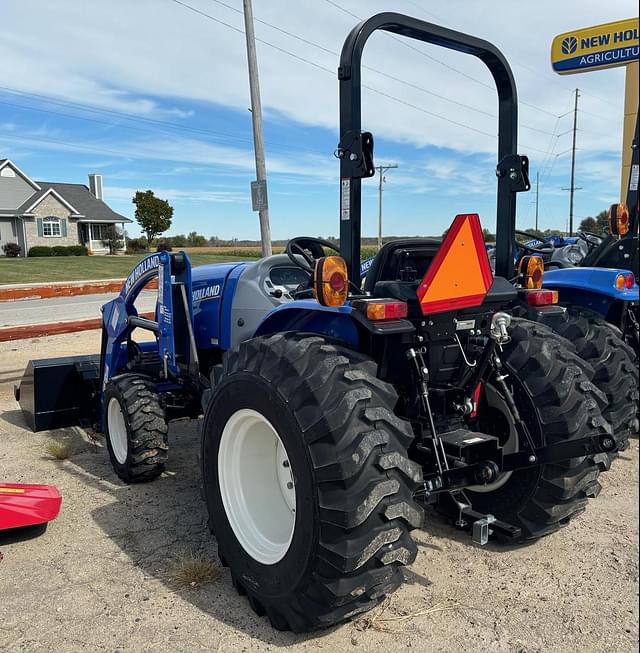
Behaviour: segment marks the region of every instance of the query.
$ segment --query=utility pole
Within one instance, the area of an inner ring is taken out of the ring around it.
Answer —
[[[536,187],[535,210],[535,227],[536,233],[538,230],[538,226],[539,204],[539,172],[537,169],[536,174]]]
[[[575,88],[575,95],[573,125],[572,148],[571,173],[570,188],[565,190],[569,190],[570,194],[569,221],[569,236],[573,236],[573,224],[574,202],[574,191],[581,189],[575,187],[575,166],[576,144],[577,122],[577,113],[578,107],[579,89]]]
[[[251,0],[243,0],[245,30],[248,64],[254,146],[255,153],[256,175],[257,181],[252,183],[252,200],[253,210],[258,211],[260,224],[262,251],[262,257],[271,256],[272,250],[268,206],[268,201],[263,131],[262,126],[262,114],[255,41],[254,24]]]
[[[398,168],[398,164],[391,164],[383,166],[375,166],[379,173],[379,192],[378,215],[378,232],[377,245],[379,250],[382,246],[382,226],[383,204],[382,196],[383,192],[383,185],[386,180],[383,174],[388,170]]]

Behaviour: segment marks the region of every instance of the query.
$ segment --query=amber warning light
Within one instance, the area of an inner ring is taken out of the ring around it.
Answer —
[[[493,277],[487,254],[478,214],[462,214],[456,216],[441,246],[428,269],[417,291],[418,297],[423,315],[451,311],[469,307],[479,306],[483,301],[493,281]]]

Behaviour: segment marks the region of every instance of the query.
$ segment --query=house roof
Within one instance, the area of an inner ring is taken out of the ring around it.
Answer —
[[[5,158],[6,159],[0,159],[0,170],[7,166],[11,168],[30,185],[36,190],[38,191],[40,190],[40,186],[21,170],[15,163],[10,160]]]
[[[55,193],[61,197],[68,206],[72,207],[74,214],[82,216],[79,221],[114,223],[131,223],[132,220],[114,211],[104,202],[95,197],[84,184],[57,183],[42,181],[37,182],[41,189],[28,198],[21,207],[11,213],[18,214],[29,211],[43,199],[46,195]]]

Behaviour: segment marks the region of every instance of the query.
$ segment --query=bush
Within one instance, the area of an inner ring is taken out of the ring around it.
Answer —
[[[51,247],[47,246],[35,246],[30,248],[28,252],[28,257],[47,257],[54,256],[58,257],[63,256],[88,256],[88,251],[86,247],[82,245],[72,245],[70,246],[55,246]]]
[[[147,251],[147,247],[148,247],[146,238],[132,238],[127,241],[127,245],[126,254],[134,254]]]
[[[10,258],[14,258],[19,256],[21,252],[21,247],[16,243],[10,242],[3,245],[2,249],[5,255]]]
[[[156,248],[156,252],[160,252],[165,251],[171,252],[172,251],[172,247],[170,243],[166,242],[159,242]]]
[[[53,251],[51,247],[47,246],[34,246],[29,249],[28,254],[29,257],[48,257],[53,256]]]
[[[73,245],[67,247],[68,252],[69,250],[69,255],[74,256],[88,256],[88,252],[87,248],[83,245]]]

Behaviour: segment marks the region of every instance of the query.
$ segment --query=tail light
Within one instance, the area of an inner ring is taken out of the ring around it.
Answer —
[[[406,302],[390,299],[380,299],[378,300],[361,300],[354,303],[354,307],[364,312],[367,318],[373,321],[377,321],[406,318],[408,314],[408,305]]]
[[[557,290],[532,290],[527,293],[527,303],[532,306],[541,306],[557,304],[559,298]]]
[[[625,236],[629,231],[630,226],[629,219],[629,213],[625,204],[621,203],[611,205],[608,212],[608,218],[610,233],[614,235]]]
[[[523,256],[518,265],[518,273],[521,278],[522,287],[526,289],[539,289],[542,285],[544,270],[544,262],[541,256],[530,255],[530,256]]]
[[[635,282],[635,278],[633,273],[621,273],[616,275],[615,282],[615,286],[617,290],[629,289],[633,288]]]
[[[315,266],[313,282],[313,289],[316,300],[322,305],[336,307],[343,306],[347,299],[349,283],[346,263],[342,257],[338,256],[329,256],[318,259]]]

